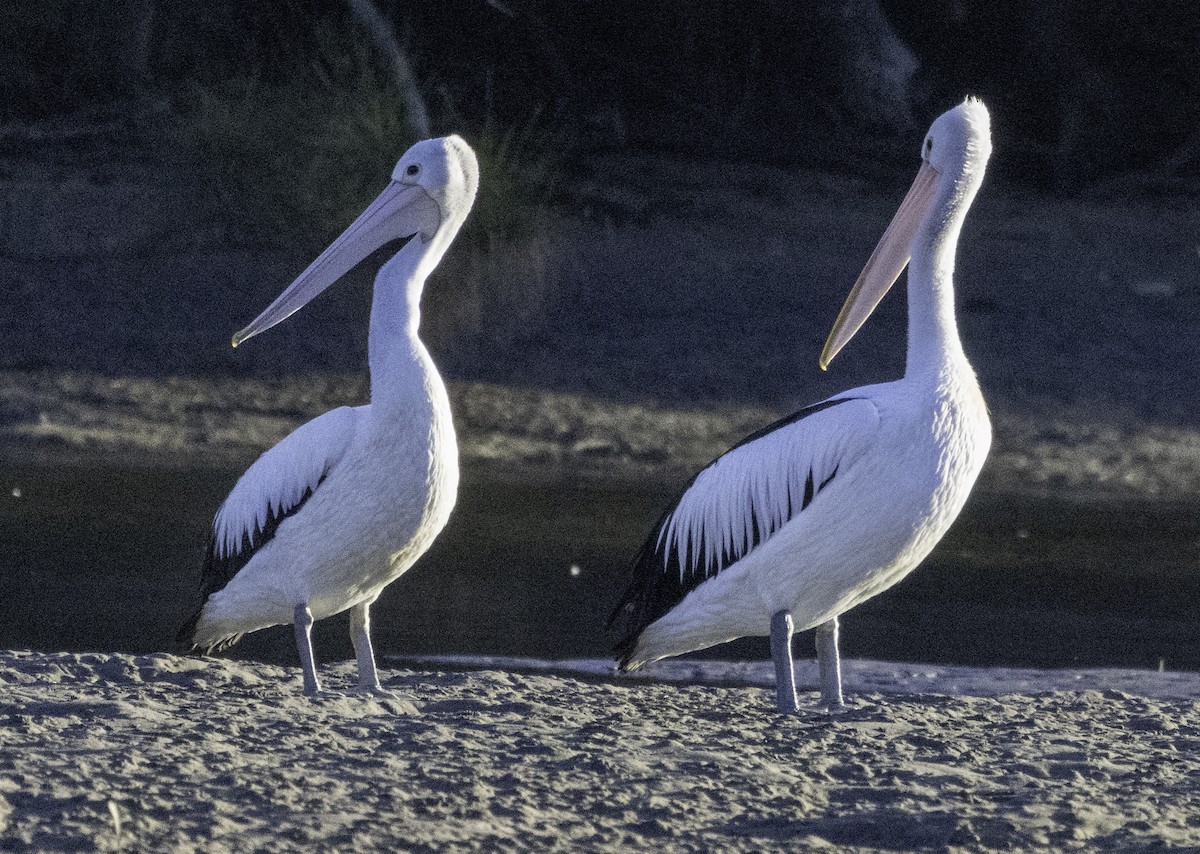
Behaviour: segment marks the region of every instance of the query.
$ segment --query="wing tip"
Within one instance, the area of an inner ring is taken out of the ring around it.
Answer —
[[[617,671],[621,673],[626,673],[634,671],[640,668],[645,662],[635,659],[636,650],[641,634],[640,629],[636,634],[632,634],[618,641],[613,648]]]
[[[200,652],[205,655],[224,652],[232,647],[240,641],[244,635],[240,633],[228,635],[205,641],[199,640],[197,636],[199,624],[203,611],[202,607],[181,626],[175,637],[176,649],[183,654],[187,654]]]
[[[202,612],[203,608],[195,610],[195,613],[186,620],[177,632],[175,636],[176,647],[187,653],[198,649],[198,645],[194,641],[195,634]]]
[[[786,493],[786,506],[779,522],[766,512],[759,519],[753,500],[749,504],[751,521],[743,547],[728,549],[705,537],[702,529],[694,544],[690,538],[681,543],[684,534],[675,527],[682,524],[677,516],[682,501],[704,473],[714,468],[731,453],[774,432],[832,407],[858,399],[850,396],[837,396],[803,408],[747,436],[698,472],[676,500],[661,516],[632,562],[630,583],[606,622],[608,630],[615,633],[620,625],[620,638],[613,647],[619,670],[625,672],[636,669],[647,662],[637,659],[635,652],[645,630],[683,601],[691,591],[740,561],[796,515],[795,500],[800,499],[801,511],[837,476],[840,464],[818,484],[811,466],[802,482],[795,485],[797,494],[793,499],[793,485],[789,480]],[[670,572],[670,567],[677,558],[686,569],[679,573]]]

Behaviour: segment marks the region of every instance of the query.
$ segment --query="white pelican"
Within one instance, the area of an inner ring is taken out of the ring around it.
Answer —
[[[901,380],[853,389],[808,407],[752,435],[700,471],[659,522],[634,562],[632,581],[609,620],[623,631],[615,650],[622,670],[745,636],[770,635],[777,682],[776,704],[781,714],[798,711],[790,647],[793,630],[815,628],[822,706],[831,710],[843,707],[837,636],[839,615],[904,578],[929,553],[961,510],[989,450],[991,430],[984,400],[961,345],[954,316],[952,278],[956,245],[965,215],[980,185],[991,149],[988,112],[979,100],[968,100],[935,120],[921,147],[922,164],[911,188],[857,280],[832,329],[820,359],[822,369],[858,330],[907,264],[909,327],[905,376]]]
[[[285,319],[389,240],[412,237],[376,276],[369,332],[371,404],[332,410],[303,425],[263,455],[243,475],[216,514],[201,580],[202,607],[181,630],[178,638],[193,648],[220,649],[236,642],[243,634],[274,625],[293,623],[307,695],[320,691],[311,644],[312,622],[351,609],[350,626],[361,688],[380,690],[369,633],[369,608],[383,589],[416,562],[445,525],[455,503],[459,474],[456,441],[446,389],[418,333],[420,296],[427,277],[445,253],[470,210],[478,187],[479,168],[472,149],[456,135],[417,143],[399,159],[387,188],[261,315],[232,339],[235,346]]]

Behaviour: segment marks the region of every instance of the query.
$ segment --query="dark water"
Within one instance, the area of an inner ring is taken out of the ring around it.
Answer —
[[[1169,669],[1200,669],[1200,524],[1193,504],[1157,503],[1083,504],[1049,500],[978,498],[972,502],[933,556],[907,580],[843,617],[842,650],[848,657],[1013,666],[1154,666],[1164,658]],[[623,584],[627,562],[673,492],[671,485],[502,484],[467,473],[450,527],[416,567],[385,591],[372,613],[378,654],[475,653],[548,657],[605,656],[609,647],[602,623]],[[236,471],[131,471],[118,468],[0,468],[0,648],[145,652],[170,649],[175,630],[191,611],[200,554],[212,512],[238,477]],[[246,638],[234,655],[293,663],[291,628],[278,627]],[[318,623],[315,642],[320,660],[352,657],[343,615]],[[750,639],[716,649],[710,656],[767,657],[765,640]]]

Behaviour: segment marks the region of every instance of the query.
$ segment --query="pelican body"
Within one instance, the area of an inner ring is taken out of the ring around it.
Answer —
[[[366,406],[336,408],[305,424],[261,456],[240,479],[215,516],[201,582],[202,606],[180,631],[179,639],[192,647],[211,650],[227,647],[249,632],[279,624],[294,623],[306,694],[320,691],[311,645],[311,623],[349,609],[361,687],[380,690],[369,633],[369,608],[384,588],[414,564],[446,524],[455,502],[459,475],[457,448],[446,387],[418,334],[420,297],[426,277],[438,264],[469,212],[478,186],[478,164],[470,147],[457,136],[419,142],[400,158],[388,187],[347,230],[253,322],[234,337],[234,346],[288,317],[376,249],[393,239],[411,238],[380,270],[375,281],[369,338],[371,402]]]
[[[962,509],[988,452],[992,433],[983,396],[960,343],[954,313],[952,280],[956,245],[965,214],[980,185],[990,150],[989,115],[981,102],[971,99],[936,119],[925,139],[917,178],[848,297],[821,355],[822,369],[853,336],[907,265],[909,331],[904,378],[853,389],[808,407],[752,435],[700,471],[659,522],[635,560],[632,580],[609,621],[623,630],[615,651],[622,670],[745,636],[770,635],[777,680],[776,707],[785,714],[798,711],[791,655],[792,631],[815,628],[823,707],[833,710],[843,706],[837,636],[839,615],[900,581],[926,557]]]

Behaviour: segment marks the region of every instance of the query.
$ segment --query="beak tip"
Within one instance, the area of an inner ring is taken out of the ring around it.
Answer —
[[[251,325],[238,331],[232,336],[231,343],[232,348],[236,348],[242,344],[262,330],[254,328],[254,324]]]

